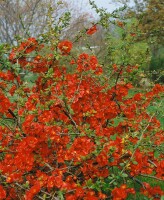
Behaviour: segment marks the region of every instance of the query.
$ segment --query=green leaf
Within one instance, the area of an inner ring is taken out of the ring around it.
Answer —
[[[115,117],[113,126],[116,127],[118,126],[120,122],[124,121],[124,118],[118,117],[120,118],[116,118]]]
[[[53,68],[49,68],[48,73],[48,74],[52,74],[53,72]]]
[[[113,134],[115,135],[111,135],[110,138],[112,141],[115,141],[117,136],[117,134]]]
[[[157,158],[159,158],[160,154],[160,152],[159,151],[155,151],[154,153],[154,157]]]
[[[15,139],[20,139],[21,138],[19,134],[18,133],[15,135]]]
[[[125,165],[125,163],[120,163],[120,166],[124,167]]]
[[[47,142],[48,144],[48,148],[51,148],[52,141],[49,137]]]
[[[64,200],[64,196],[63,191],[58,191],[58,196],[60,200]]]
[[[164,200],[164,195],[163,197],[162,195],[160,200]]]
[[[87,186],[90,187],[93,185],[92,180],[93,179],[89,179],[86,183]]]
[[[27,180],[26,182],[23,186],[26,188],[29,188],[29,182]]]
[[[47,195],[45,194],[44,193],[43,198],[45,200],[46,200]]]
[[[116,187],[118,183],[116,182],[113,183]]]
[[[138,162],[137,161],[133,161],[131,162],[135,165],[138,165]]]
[[[129,176],[125,173],[123,173],[122,176],[124,178],[128,177]]]

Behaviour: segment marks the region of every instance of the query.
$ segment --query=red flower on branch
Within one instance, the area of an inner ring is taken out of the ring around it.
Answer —
[[[2,200],[6,198],[6,192],[3,187],[3,186],[0,185],[0,199]]]
[[[28,200],[32,200],[35,195],[41,190],[41,187],[39,183],[36,184],[30,188],[30,190],[26,192],[26,194],[25,199]]]
[[[141,188],[141,193],[148,197],[149,198],[153,198],[155,200],[159,200],[162,195],[164,195],[164,193],[160,187],[158,186],[154,186],[156,187],[149,186],[151,185],[145,182],[144,183],[145,189],[143,188]]]
[[[123,28],[124,27],[124,23],[120,21],[118,21],[116,22],[119,27]]]
[[[20,49],[21,48],[22,50],[23,48],[26,54],[30,53],[36,49],[38,44],[37,40],[34,38],[28,38],[27,41],[21,43]]]
[[[63,41],[58,44],[58,48],[59,48],[63,55],[68,55],[70,52],[72,48],[72,42],[71,42],[67,40]]]
[[[22,67],[33,74],[37,73],[36,80],[26,82],[13,70],[0,72],[0,117],[5,123],[0,126],[0,152],[2,155],[0,161],[0,169],[4,188],[0,184],[0,199],[25,199],[30,200],[44,197],[44,193],[51,195],[54,191],[61,192],[65,200],[98,200],[110,197],[114,200],[122,200],[126,199],[129,193],[135,194],[134,188],[129,188],[124,184],[119,187],[115,187],[114,180],[118,184],[126,181],[133,182],[132,177],[146,174],[154,175],[156,178],[163,179],[164,164],[162,152],[155,154],[154,149],[161,146],[163,139],[163,132],[160,128],[160,122],[149,114],[146,109],[155,98],[160,96],[164,90],[163,86],[156,84],[150,92],[132,94],[128,92],[133,86],[126,79],[126,75],[137,69],[137,66],[131,66],[113,65],[113,69],[110,77],[104,76],[103,66],[100,66],[96,56],[84,53],[75,58],[60,59],[56,64],[53,54],[44,55],[44,51],[40,53],[40,46],[34,38],[30,38],[23,42],[10,53],[9,59],[11,65],[16,62]],[[150,198],[159,198],[163,193],[159,187],[152,187],[145,184],[145,189],[140,191]],[[61,51],[61,55],[68,55],[72,48],[72,43],[66,40],[58,43],[58,50]],[[94,34],[97,30],[96,24],[87,31],[88,36]],[[150,153],[150,148],[146,145],[142,148],[141,138],[145,145],[151,140],[153,147]],[[70,72],[66,69],[71,59],[74,66]],[[26,185],[28,190],[21,189],[17,184]],[[116,179],[112,174],[119,175],[121,171],[125,172]],[[103,184],[111,176],[111,184]],[[124,26],[123,22],[119,22],[119,26]],[[144,129],[143,139],[140,135]],[[116,80],[110,79],[112,77],[116,77]],[[136,147],[138,145],[134,152],[132,147]],[[19,94],[20,101],[16,98]],[[9,119],[13,123],[7,123]],[[55,50],[50,47],[49,50]],[[47,51],[48,45],[45,46]]]
[[[129,193],[134,194],[135,194],[135,190],[132,188],[126,188],[128,187],[124,184],[122,184],[119,188],[115,188],[113,189],[112,194],[113,200],[122,200],[126,199]]]
[[[97,33],[97,26],[95,25],[93,26],[89,29],[88,29],[86,33],[89,35],[93,35],[96,31]]]

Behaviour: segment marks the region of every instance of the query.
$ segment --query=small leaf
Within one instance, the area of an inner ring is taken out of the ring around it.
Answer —
[[[138,162],[137,161],[133,161],[134,166],[135,165],[138,165]]]
[[[47,142],[48,144],[48,148],[51,148],[52,141],[49,137]]]
[[[160,200],[164,200],[164,195],[163,197],[162,195]]]
[[[157,158],[159,158],[160,154],[160,152],[159,151],[155,151],[154,153],[154,157]]]
[[[63,191],[58,191],[58,196],[60,200],[64,200],[64,198]]]
[[[112,183],[116,186],[117,186],[117,182]]]
[[[123,167],[124,165],[125,167],[125,163],[120,163],[119,165]]]
[[[53,68],[49,68],[48,73],[50,76],[53,72]]]
[[[112,141],[115,141],[117,136],[117,134],[113,134],[115,135],[111,135],[110,138]]]
[[[118,117],[120,118],[116,118],[115,117],[113,126],[116,127],[118,126],[120,122],[124,121],[124,118]]]
[[[128,177],[129,176],[125,173],[123,173],[122,176],[124,178]]]

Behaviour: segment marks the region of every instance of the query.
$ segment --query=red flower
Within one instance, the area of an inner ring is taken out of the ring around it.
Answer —
[[[20,48],[25,50],[25,54],[26,52],[27,54],[30,53],[36,49],[38,44],[37,40],[34,38],[28,38],[27,41],[23,42],[22,42],[20,47],[22,47]]]
[[[63,55],[65,55],[69,54],[72,48],[72,42],[66,40],[61,42],[58,44],[58,47],[61,51]]]
[[[135,190],[132,188],[126,188],[128,187],[124,184],[123,184],[119,187],[121,188],[114,188],[114,190],[112,192],[113,200],[122,200],[126,199],[126,198],[129,192],[130,193],[135,194]]]
[[[0,184],[0,198],[1,200],[6,198],[6,192],[2,186]]]
[[[113,200],[122,200],[126,199],[127,195],[126,189],[126,185],[124,188],[123,184],[120,188],[115,188],[112,192]]]
[[[32,200],[34,196],[38,193],[39,193],[39,192],[41,189],[40,184],[35,184],[37,185],[32,186],[29,191],[26,192],[26,194],[25,199],[28,200]]]
[[[79,187],[76,189],[76,191],[75,196],[80,198],[81,196],[81,199],[84,195],[84,191],[83,188]]]
[[[117,21],[117,25],[122,28],[124,27],[124,23],[120,21]]]
[[[144,182],[145,189],[141,188],[141,193],[142,193],[146,196],[150,198],[156,199],[160,199],[160,198],[164,193],[160,187],[158,186],[153,187],[149,185],[151,184]]]
[[[86,33],[89,35],[90,35],[94,34],[97,30],[97,26],[95,25],[93,26],[89,29],[88,29]]]
[[[136,33],[130,33],[130,36],[135,37],[136,35]]]
[[[11,175],[7,177],[6,181],[7,183],[11,183],[15,181],[16,182],[17,181],[18,182],[22,181],[22,173],[15,173],[11,174]]]
[[[63,184],[62,175],[57,175],[59,176],[51,176],[48,178],[47,187],[49,189],[53,188],[54,187],[61,188]]]
[[[97,156],[96,161],[98,162],[99,166],[103,166],[101,167],[108,165],[108,157],[106,153],[107,152],[102,152]]]

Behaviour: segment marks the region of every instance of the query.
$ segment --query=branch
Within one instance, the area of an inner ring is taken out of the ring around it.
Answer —
[[[8,109],[8,111],[16,120],[17,118],[16,116],[11,109]]]
[[[128,173],[129,178],[130,178],[134,181],[139,184],[145,189],[146,189],[145,185],[138,179],[134,177],[129,174]]]
[[[140,176],[143,176],[149,178],[155,179],[159,181],[164,181],[164,179],[161,179],[157,177],[145,174],[140,174]]]

